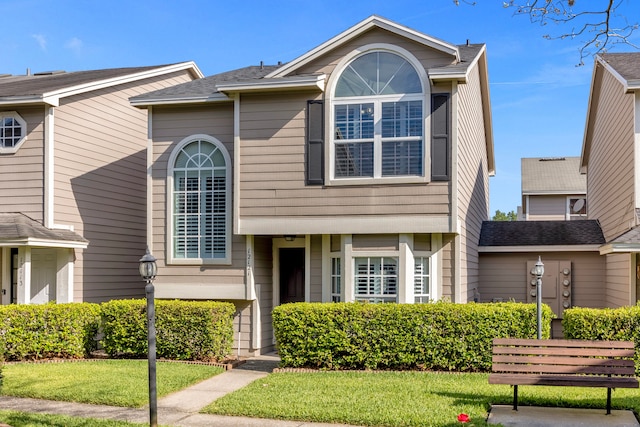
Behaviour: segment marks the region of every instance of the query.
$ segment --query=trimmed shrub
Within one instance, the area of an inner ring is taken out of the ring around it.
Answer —
[[[201,301],[173,301],[159,300],[155,302],[156,320],[156,352],[158,357],[180,360],[197,360],[206,361],[221,360],[230,354],[233,341],[233,315],[236,309],[232,303]],[[114,300],[101,304],[104,336],[102,343],[105,351],[111,356],[143,358],[147,356],[148,341],[147,339],[146,300]]]
[[[636,373],[640,376],[640,305],[612,309],[608,308],[599,309],[593,308],[573,308],[565,310],[562,322],[565,339],[597,340],[630,341],[635,342],[635,357]]]
[[[283,367],[310,367],[326,369],[422,369],[466,371],[483,371],[490,370],[492,339],[497,337],[536,338],[536,304],[504,303],[478,304],[458,304],[440,302],[431,304],[298,303],[278,306],[273,310],[273,327]],[[543,308],[543,337],[550,337],[552,311],[546,304]]]
[[[50,303],[42,305],[8,305],[0,307],[0,347],[3,351],[6,360],[24,360],[48,358],[82,358],[90,354],[97,346],[95,339],[98,330],[100,317],[98,304],[84,303],[80,304],[70,303],[62,304]]]

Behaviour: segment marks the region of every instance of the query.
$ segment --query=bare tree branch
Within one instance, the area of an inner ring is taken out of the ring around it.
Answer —
[[[576,8],[576,3],[580,3],[583,8],[593,7],[594,2],[570,0],[534,0],[523,2],[515,0],[502,1],[505,8],[515,8],[514,15],[528,15],[531,21],[544,26],[550,23],[563,25],[570,24],[574,26],[569,31],[555,35],[548,34],[543,37],[547,39],[573,39],[580,38],[583,43],[579,50],[580,58],[579,65],[584,65],[584,59],[590,56],[606,52],[616,44],[625,44],[638,49],[636,45],[630,41],[630,37],[638,27],[638,23],[629,23],[626,17],[618,12],[618,8],[622,5],[623,0],[605,0],[602,4],[603,9],[580,10]]]

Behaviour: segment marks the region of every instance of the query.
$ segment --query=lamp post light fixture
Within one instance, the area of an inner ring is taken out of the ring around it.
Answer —
[[[157,392],[156,369],[156,341],[154,291],[153,281],[157,273],[157,266],[155,257],[149,252],[148,246],[145,254],[139,261],[139,271],[142,278],[146,283],[145,289],[146,297],[148,336],[148,361],[149,403],[150,427],[157,427]]]
[[[542,299],[542,277],[544,273],[544,265],[541,260],[540,255],[539,258],[533,269],[533,272],[536,277],[536,298],[537,320],[537,340],[542,338]]]

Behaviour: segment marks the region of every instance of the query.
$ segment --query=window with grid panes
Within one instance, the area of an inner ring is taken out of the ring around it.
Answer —
[[[356,257],[354,260],[354,269],[355,299],[359,301],[366,301],[375,303],[382,302],[397,302],[398,273],[398,259],[394,257]]]
[[[228,243],[228,170],[224,154],[215,143],[198,139],[183,146],[177,155],[173,167],[173,192],[172,196],[173,206],[173,258],[178,259],[198,259],[203,260],[222,259],[227,257]]]
[[[342,302],[342,286],[341,263],[341,258],[339,256],[331,257],[331,302]]]
[[[375,51],[359,56],[344,69],[337,83],[333,103],[333,147],[334,153],[333,174],[335,178],[377,178],[407,176],[423,176],[424,154],[423,121],[423,94],[422,85],[417,72],[409,62],[400,56],[391,52]]]
[[[16,152],[19,147],[26,138],[26,122],[15,112],[0,112],[0,153],[11,153]]]
[[[430,293],[430,272],[429,257],[420,257],[418,256],[414,258],[414,297],[416,303],[426,303],[430,301],[431,294]]]

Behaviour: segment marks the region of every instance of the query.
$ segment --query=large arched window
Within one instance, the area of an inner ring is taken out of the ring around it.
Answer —
[[[210,137],[201,135],[192,137],[180,143],[170,158],[171,202],[172,229],[171,242],[171,254],[173,262],[220,263],[229,262],[230,244],[230,163],[228,153],[222,144]]]
[[[333,177],[337,179],[354,178],[414,177],[424,175],[424,94],[420,77],[413,65],[400,55],[386,51],[372,51],[359,56],[349,63],[342,71],[336,83],[332,100],[333,116]]]

